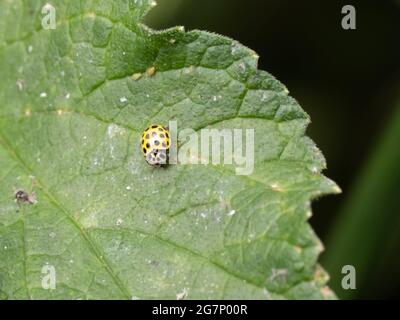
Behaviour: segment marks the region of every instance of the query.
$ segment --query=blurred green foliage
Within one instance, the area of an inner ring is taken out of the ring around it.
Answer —
[[[232,37],[258,52],[260,56],[260,68],[270,72],[287,85],[293,97],[297,98],[314,121],[307,132],[322,150],[328,161],[327,175],[338,183],[344,191],[343,195],[325,198],[314,204],[314,217],[311,222],[327,246],[326,258],[322,260],[331,273],[332,283],[341,298],[397,298],[400,285],[400,259],[397,254],[400,243],[400,230],[398,186],[400,182],[399,171],[396,167],[399,157],[398,141],[400,137],[398,93],[400,86],[400,9],[398,1],[329,1],[307,0],[298,2],[286,0],[201,0],[158,0],[159,4],[150,14],[146,23],[155,28],[165,28],[182,24],[188,29],[202,29],[216,32]],[[357,290],[348,293],[340,289],[341,265],[354,263],[358,273]],[[342,30],[341,25],[341,8],[346,4],[353,4],[357,11],[357,30]]]
[[[399,188],[400,178],[400,171],[398,167],[400,160],[399,140],[400,136],[400,101],[391,117],[387,121],[387,125],[376,147],[368,158],[367,162],[350,193],[348,198],[335,224],[327,245],[329,249],[326,258],[326,266],[330,271],[333,278],[332,285],[337,293],[341,293],[341,297],[357,297],[357,291],[349,290],[342,290],[340,275],[341,266],[348,264],[356,266],[359,289],[368,291],[371,284],[382,282],[392,286],[398,277],[388,277],[384,273],[377,277],[383,262],[391,258],[388,254],[399,232],[400,220],[399,210],[400,206]],[[373,292],[365,292],[366,297],[374,297]]]

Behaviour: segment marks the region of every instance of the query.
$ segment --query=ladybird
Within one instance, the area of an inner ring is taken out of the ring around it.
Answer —
[[[153,125],[144,130],[142,135],[141,144],[141,148],[147,163],[153,166],[161,166],[167,163],[170,146],[170,134],[169,129],[161,125]]]

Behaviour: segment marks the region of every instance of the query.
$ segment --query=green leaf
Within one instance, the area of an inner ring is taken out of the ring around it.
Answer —
[[[325,165],[324,157],[305,133],[309,118],[294,99],[288,96],[287,89],[267,72],[257,70],[257,54],[229,38],[201,31],[184,32],[181,27],[159,32],[151,30],[139,23],[154,2],[147,0],[50,1],[57,13],[57,29],[44,31],[41,26],[41,1],[25,1],[1,1],[0,9],[0,180],[0,297],[6,299],[77,299],[185,298],[190,299],[305,299],[334,298],[333,293],[326,287],[327,275],[316,261],[323,247],[306,220],[311,216],[310,200],[324,194],[338,192],[338,186],[320,174]],[[141,131],[148,125],[154,123],[168,124],[169,120],[176,120],[180,129],[225,128],[255,128],[255,167],[252,175],[236,176],[233,165],[171,165],[166,168],[152,168],[145,163],[139,147]],[[15,203],[16,190],[22,190],[35,199],[36,203]],[[45,287],[50,275],[46,266],[54,267],[56,274],[56,289]]]

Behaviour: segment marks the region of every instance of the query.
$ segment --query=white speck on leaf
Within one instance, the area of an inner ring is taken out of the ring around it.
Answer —
[[[276,279],[286,280],[286,279],[288,275],[288,269],[274,269],[276,268],[272,269],[272,273],[270,277],[269,278],[270,281],[272,281]]]
[[[277,183],[275,182],[276,183],[272,183],[270,186],[273,191],[282,192],[283,190],[281,186]]]
[[[114,124],[110,124],[107,129],[107,134],[110,139],[114,138],[117,134],[122,134],[123,131],[118,125]]]
[[[24,85],[23,80],[17,80],[16,83],[16,85],[19,91],[22,91],[23,89],[23,83]]]
[[[251,233],[248,238],[248,240],[247,238],[248,243],[252,242],[255,238],[256,237],[254,233]]]
[[[184,73],[187,74],[189,74],[193,72],[194,68],[194,66],[192,65],[188,67],[189,68],[184,69]]]
[[[231,53],[233,55],[235,55],[237,53],[238,49],[237,45],[235,43],[233,46],[232,44]]]
[[[263,92],[263,94],[261,100],[264,102],[268,100],[268,96],[267,92]]]
[[[42,92],[41,94],[40,92],[40,97],[43,98],[47,97],[47,93],[46,92]]]

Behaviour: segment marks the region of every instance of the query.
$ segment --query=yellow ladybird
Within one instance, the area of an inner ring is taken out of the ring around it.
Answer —
[[[142,151],[145,157],[146,162],[151,165],[155,166],[166,165],[168,158],[168,154],[170,146],[170,135],[169,130],[165,127],[161,125],[152,125],[145,130],[142,135],[141,146]]]

